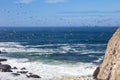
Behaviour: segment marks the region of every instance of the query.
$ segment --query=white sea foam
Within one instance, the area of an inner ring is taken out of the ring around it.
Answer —
[[[100,57],[99,58],[99,59],[94,61],[94,62],[98,62],[97,63],[103,60],[104,57],[102,56]]]
[[[36,48],[31,48],[33,47],[27,48],[27,47],[20,44],[16,42],[0,42],[0,48],[3,48],[7,50],[7,52],[11,53],[18,52],[22,52],[26,53],[30,52],[43,53],[53,53],[55,52],[51,49],[42,49],[38,48],[40,49]]]
[[[43,78],[40,80],[54,80],[59,77],[64,76],[79,76],[84,75],[84,76],[88,75],[92,75],[93,72],[96,66],[97,65],[95,65],[91,63],[85,63],[69,64],[63,64],[59,65],[51,64],[47,64],[40,62],[28,62],[28,60],[26,59],[18,59],[8,58],[8,61],[4,63],[9,64],[13,67],[14,66],[15,66],[20,69],[20,68],[25,67],[26,67],[29,72],[40,75]],[[0,72],[1,76],[0,74],[0,79],[3,80],[17,80],[15,79],[20,80],[36,80],[34,79],[29,79],[24,75],[18,76],[20,77],[15,77],[10,74],[12,73],[4,73]],[[8,77],[5,76],[10,76]]]
[[[46,54],[61,53],[67,53],[69,51],[78,52],[76,53],[86,54],[91,52],[92,53],[103,53],[103,51],[99,51],[87,50],[86,49],[80,50],[82,49],[76,50],[75,46],[76,47],[80,48],[78,47],[92,46],[103,46],[106,44],[75,44],[71,45],[67,44],[54,44],[40,45],[26,45],[24,46],[17,42],[0,42],[0,49],[3,48],[7,50],[7,52],[12,53],[16,52],[25,53],[32,53],[33,52],[39,54]],[[36,47],[41,47],[45,46],[43,47],[48,46],[46,47],[51,46],[60,46],[57,48],[52,49],[50,48],[38,48]]]
[[[40,80],[54,80],[58,77],[65,76],[75,76],[88,75],[92,75],[93,72],[96,66],[97,65],[95,65],[91,63],[84,63],[80,62],[76,63],[66,63],[56,64],[57,61],[52,63],[44,63],[39,61],[39,62],[37,61],[33,62],[29,62],[29,60],[25,58],[26,59],[21,58],[21,59],[12,58],[8,58],[8,61],[4,63],[9,64],[13,67],[14,66],[15,66],[19,68],[19,69],[23,67],[26,67],[28,71],[39,75],[43,78]],[[15,42],[0,42],[0,48],[3,48],[7,50],[7,52],[11,52],[9,53],[16,52],[23,52],[27,53],[32,52],[36,52],[36,54],[47,54],[62,53],[60,54],[64,53],[68,53],[66,52],[71,51],[76,52],[81,54],[96,53],[102,53],[103,51],[86,50],[86,49],[80,50],[82,49],[76,49],[76,47],[79,48],[79,47],[86,48],[86,44],[73,44],[74,45],[66,44],[56,44],[40,45],[26,45],[24,46],[19,43]],[[0,72],[0,79],[3,80],[27,80],[28,78],[24,75],[19,76],[21,77],[15,77],[10,74],[12,73],[4,73]],[[45,47],[48,46],[60,46],[57,48],[53,48],[55,49],[49,48],[36,48],[39,47]],[[95,44],[87,44],[87,45],[91,46],[95,46],[95,45]],[[99,45],[96,45],[97,46],[102,46],[102,44],[97,44]],[[28,79],[30,80],[34,80],[36,79]],[[8,76],[10,77],[5,77]]]
[[[104,51],[100,51],[88,50],[84,50],[80,51],[81,53],[82,54],[86,54],[99,53],[104,53]]]
[[[63,46],[59,48],[61,48],[61,49],[67,52],[72,49],[71,48],[70,46]]]

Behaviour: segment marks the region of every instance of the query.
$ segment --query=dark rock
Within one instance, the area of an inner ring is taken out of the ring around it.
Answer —
[[[19,76],[21,74],[17,73],[11,73],[15,76]]]
[[[0,58],[0,62],[3,61],[7,61],[7,59],[4,59]]]
[[[1,64],[0,68],[2,71],[3,72],[12,72],[11,67],[10,65],[6,64],[2,65]]]
[[[35,74],[29,73],[29,75],[25,75],[29,78],[41,78],[39,75]]]
[[[29,72],[27,71],[17,71],[17,73],[25,74]]]
[[[96,80],[97,80],[97,76],[100,70],[100,67],[97,67],[93,74],[93,78]]]
[[[24,67],[22,68],[20,69],[22,70],[26,70],[26,68]]]
[[[17,67],[13,67],[12,69],[19,69]]]

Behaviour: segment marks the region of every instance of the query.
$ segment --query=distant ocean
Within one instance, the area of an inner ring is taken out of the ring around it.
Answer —
[[[105,51],[108,41],[116,30],[118,28],[114,27],[66,27],[44,27],[46,28],[40,27],[18,27],[20,28],[14,27],[4,27],[0,28],[0,49],[4,48],[9,53],[6,55],[0,55],[11,59],[8,62],[8,63],[18,67],[27,67],[29,71],[39,74],[43,79],[47,80],[54,80],[56,77],[70,75],[74,76],[79,75],[91,75],[96,67],[97,66],[102,62],[105,52]]]

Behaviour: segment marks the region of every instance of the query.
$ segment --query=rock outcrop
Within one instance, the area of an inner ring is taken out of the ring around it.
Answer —
[[[1,64],[0,68],[2,72],[12,72],[11,67],[10,65],[6,64],[2,65]]]
[[[116,32],[115,32],[110,40],[109,40],[107,48],[103,62],[99,67],[99,68],[96,69],[93,75],[94,79],[99,80],[120,80],[120,28],[118,28]]]

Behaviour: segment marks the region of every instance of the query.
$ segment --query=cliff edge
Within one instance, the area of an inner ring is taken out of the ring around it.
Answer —
[[[118,28],[116,32],[115,32],[110,40],[109,40],[105,55],[103,62],[95,71],[93,74],[93,76],[95,80],[120,80],[120,28]]]

